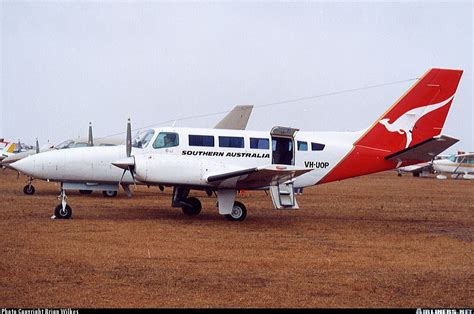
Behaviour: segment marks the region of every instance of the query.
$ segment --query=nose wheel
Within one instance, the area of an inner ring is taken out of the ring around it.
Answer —
[[[65,205],[64,209],[61,203],[55,208],[54,213],[55,219],[70,219],[72,215],[72,210],[70,206],[69,205]]]
[[[33,185],[32,184],[32,180],[34,180],[30,177],[28,177],[27,183],[28,184],[24,186],[23,190],[24,194],[29,195],[33,195],[35,193],[35,189]]]
[[[72,216],[72,208],[68,205],[67,204],[67,197],[65,191],[62,187],[62,184],[61,186],[61,191],[59,197],[58,197],[61,201],[61,203],[55,207],[54,211],[54,215],[50,218],[53,219],[70,219]]]
[[[35,193],[35,189],[33,185],[29,184],[27,185],[25,185],[23,189],[24,194],[29,195],[33,195]]]
[[[117,191],[107,190],[103,190],[105,191],[102,191],[103,196],[106,197],[115,197],[117,195]]]

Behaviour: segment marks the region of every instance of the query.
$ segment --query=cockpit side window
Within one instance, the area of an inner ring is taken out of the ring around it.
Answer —
[[[136,148],[145,148],[149,143],[155,133],[154,130],[148,130],[139,133],[133,138],[132,142],[132,146]]]
[[[174,147],[179,145],[179,136],[177,133],[171,132],[160,132],[157,137],[153,144],[153,148],[157,149],[167,147]]]

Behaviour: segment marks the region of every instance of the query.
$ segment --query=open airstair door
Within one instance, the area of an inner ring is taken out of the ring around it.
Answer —
[[[272,163],[279,165],[294,165],[295,161],[295,151],[294,138],[295,134],[299,129],[277,126],[272,128],[271,132],[272,144]],[[270,190],[273,203],[276,209],[299,209],[294,193],[293,182],[289,181],[275,186],[270,186]]]

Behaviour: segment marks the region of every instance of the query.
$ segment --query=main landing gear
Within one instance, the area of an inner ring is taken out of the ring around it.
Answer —
[[[224,215],[225,218],[230,221],[243,221],[246,217],[247,213],[247,209],[246,208],[241,202],[235,201],[232,209],[230,214]]]
[[[198,198],[192,197],[188,197],[190,190],[189,188],[181,187],[174,187],[173,190],[172,207],[180,207],[185,215],[191,216],[198,215],[201,211],[202,207],[201,203]]]
[[[72,215],[72,208],[68,205],[67,204],[67,197],[65,191],[62,187],[62,183],[61,185],[61,189],[60,194],[57,198],[61,200],[61,203],[55,207],[54,211],[54,215],[50,218],[53,219],[70,219]]]
[[[28,184],[24,186],[23,190],[24,194],[29,195],[33,195],[35,193],[35,189],[32,183],[33,178],[32,177],[28,177],[27,183]]]
[[[247,209],[241,202],[235,201],[235,190],[221,190],[217,192],[218,200],[219,213],[223,215],[228,221],[243,221],[247,215]],[[174,187],[173,192],[172,207],[180,207],[185,215],[192,216],[197,215],[201,212],[202,206],[200,201],[194,197],[188,197],[190,189],[185,187]],[[206,192],[208,195],[212,195],[212,190],[210,194],[207,190]]]

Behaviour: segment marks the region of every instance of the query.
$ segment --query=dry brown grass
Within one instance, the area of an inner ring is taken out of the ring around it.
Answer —
[[[239,198],[250,209],[247,219],[241,223],[228,222],[218,215],[214,198],[208,198],[201,192],[194,192],[203,202],[203,212],[197,217],[187,217],[178,209],[170,208],[171,189],[161,192],[156,188],[138,187],[133,198],[127,198],[122,191],[115,199],[105,199],[98,192],[85,197],[74,191],[68,194],[73,213],[73,220],[50,220],[58,192],[56,184],[34,181],[37,192],[34,196],[23,195],[24,178],[9,170],[0,172],[0,193],[2,200],[0,207],[1,252],[0,267],[0,307],[143,307],[148,308],[171,307],[312,307],[473,307],[473,221],[474,181],[460,180],[438,180],[431,178],[398,177],[394,171],[308,188],[298,199],[301,209],[297,211],[275,211],[265,192],[248,192]]]

